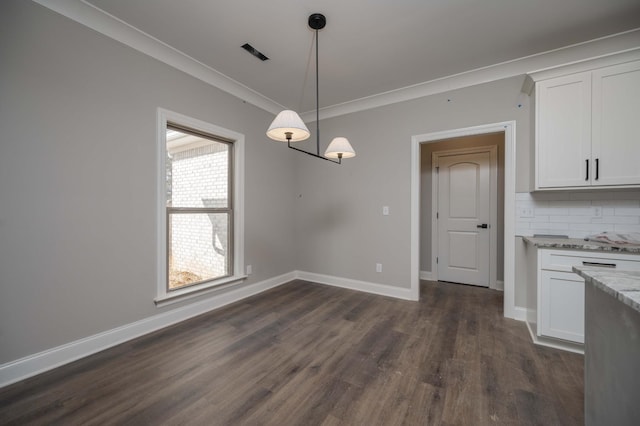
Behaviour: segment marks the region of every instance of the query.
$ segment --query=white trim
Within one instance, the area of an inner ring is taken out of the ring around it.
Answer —
[[[516,121],[510,121],[505,127],[505,143],[504,198],[504,266],[503,276],[504,284],[504,316],[510,318],[516,318],[515,290],[515,220],[516,164]]]
[[[348,289],[385,296],[414,301],[419,300],[412,289],[396,287],[392,286],[344,278],[327,275],[301,271],[296,271],[296,278],[302,280]]]
[[[215,294],[209,298],[100,333],[65,344],[0,365],[0,388],[61,366],[147,334],[217,309],[298,279],[320,284],[412,301],[418,300],[416,291],[410,289],[302,271],[293,271],[256,283],[250,284],[219,294]],[[517,307],[515,319],[524,320],[526,314],[524,308]],[[421,271],[425,276],[429,279],[429,271]]]
[[[527,318],[527,308],[523,307],[516,306],[514,309],[514,315],[513,319],[526,322]]]
[[[537,336],[529,322],[525,322],[530,335],[534,344],[541,346],[544,346],[571,352],[584,355],[584,346],[579,344],[575,344],[570,342],[566,342],[561,340],[549,339],[542,338]]]
[[[434,151],[432,154],[432,165],[437,165],[440,157],[468,154],[489,152],[490,156],[490,163],[489,167],[490,175],[490,208],[489,221],[491,225],[489,229],[490,236],[489,241],[490,248],[489,252],[490,264],[488,289],[497,289],[497,267],[498,263],[497,256],[497,218],[498,188],[497,176],[498,172],[497,155],[497,145],[490,145],[488,146],[482,146]],[[436,259],[440,257],[439,238],[439,223],[437,219],[437,213],[439,210],[439,180],[438,167],[432,167],[432,200],[431,198],[432,212],[431,232],[432,238],[432,257],[431,261],[433,276],[438,281],[438,264]],[[431,143],[436,141],[428,141]]]
[[[640,46],[623,52],[618,52],[578,61],[561,66],[552,67],[528,72],[522,88],[522,92],[530,95],[536,82],[567,75],[590,71],[597,69],[629,62],[640,60]]]
[[[631,30],[541,53],[451,75],[410,86],[319,109],[319,118],[324,119],[398,103],[481,84],[518,76],[526,74],[531,71],[552,68],[611,54],[637,49],[640,42],[640,27]],[[301,114],[301,118],[306,121],[315,119],[314,110]]]
[[[420,224],[419,220],[420,208],[420,166],[421,162],[420,147],[420,139],[413,135],[411,142],[411,161],[410,168],[411,174],[410,191],[411,191],[410,204],[410,287],[419,301],[420,291],[419,273],[420,269],[420,254],[419,250],[420,242]],[[434,268],[432,263],[432,275]]]
[[[631,30],[520,58],[448,76],[390,91],[323,108],[319,112],[320,119],[334,117],[471,86],[525,74],[533,70],[539,70],[601,56],[614,52],[621,52],[636,48],[640,43],[640,27]],[[171,66],[258,107],[275,114],[286,108],[276,102],[168,45],[109,14],[81,0],[32,0],[37,3]],[[304,121],[315,120],[315,112],[300,114]]]
[[[122,343],[202,314],[279,286],[295,279],[295,272],[290,272],[257,283],[246,285],[192,304],[169,311],[91,336],[4,364],[0,366],[0,388],[109,348]]]
[[[502,280],[496,280],[495,290],[504,291],[504,281]],[[515,308],[518,309],[523,309],[525,308],[517,307]]]
[[[189,288],[183,289],[184,291],[177,290],[170,293],[166,293],[161,296],[157,296],[154,300],[157,307],[162,307],[199,297],[207,294],[219,289],[231,286],[236,283],[242,282],[249,277],[246,275],[241,275],[203,283],[198,285],[196,290]]]
[[[420,224],[419,220],[420,180],[420,144],[426,142],[457,137],[499,132],[504,132],[505,145],[504,188],[504,317],[517,319],[515,300],[515,208],[516,122],[512,121],[503,122],[412,136],[411,141],[411,178],[410,245],[411,249],[410,262],[411,290],[419,296],[419,234]]]
[[[103,332],[0,365],[0,388],[61,366],[133,339],[211,311],[298,279],[326,285],[408,300],[417,300],[413,292],[409,289],[301,271],[294,271],[259,282],[242,286],[220,294],[216,294],[206,299]]]
[[[419,274],[419,279],[422,280],[434,281],[432,272],[430,271],[420,271]]]
[[[157,277],[157,295],[155,301],[158,306],[165,305],[171,303],[170,299],[177,300],[182,300],[202,290],[224,284],[241,281],[246,278],[244,274],[244,151],[245,135],[190,117],[162,108],[158,108],[157,115],[156,172],[157,179],[156,194],[157,251],[156,255]],[[165,180],[166,172],[165,162],[166,152],[166,135],[167,121],[201,131],[233,141],[233,215],[233,221],[234,275],[219,281],[200,284],[173,291],[168,294],[166,286],[167,281],[166,272],[167,242],[166,229],[166,184]]]

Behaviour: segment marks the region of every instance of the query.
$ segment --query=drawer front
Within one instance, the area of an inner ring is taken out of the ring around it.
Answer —
[[[615,254],[596,252],[598,253],[554,250],[541,250],[540,257],[540,265],[541,269],[567,272],[572,272],[572,266],[597,266],[613,268],[619,270],[636,271],[640,271],[640,256],[632,255]]]

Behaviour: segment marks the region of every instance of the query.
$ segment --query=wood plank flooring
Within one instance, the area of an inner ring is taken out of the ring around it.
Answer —
[[[295,281],[265,293],[124,344],[0,390],[0,425],[48,424],[81,425],[115,424],[151,425],[583,425],[583,356],[532,345],[524,323],[502,318],[502,294],[492,290],[445,283],[422,282],[421,302],[409,302],[299,281]]]

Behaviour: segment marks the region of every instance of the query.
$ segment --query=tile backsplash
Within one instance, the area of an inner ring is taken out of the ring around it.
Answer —
[[[572,238],[583,238],[589,235],[605,231],[622,233],[635,232],[640,232],[640,191],[619,191],[602,189],[598,191],[591,191],[516,193],[516,235],[523,236],[531,236],[535,234],[555,234],[566,235]]]

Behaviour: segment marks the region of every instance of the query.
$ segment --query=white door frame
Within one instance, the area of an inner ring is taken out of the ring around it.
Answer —
[[[510,318],[517,319],[515,305],[515,184],[516,142],[516,122],[512,120],[503,122],[412,136],[411,141],[411,182],[410,233],[411,237],[410,282],[411,293],[414,299],[418,300],[420,295],[419,282],[420,259],[419,254],[420,228],[420,144],[434,142],[438,140],[464,136],[476,135],[489,133],[504,132],[505,145],[504,186],[504,316]]]
[[[432,164],[436,164],[436,158],[448,156],[489,152],[490,154],[490,214],[489,240],[490,248],[490,265],[489,288],[493,289],[497,289],[497,195],[497,145],[491,145],[489,146],[483,146],[436,151],[432,153]],[[432,191],[431,238],[432,242],[431,271],[433,280],[438,280],[438,264],[436,260],[438,256],[439,252],[438,242],[439,238],[439,232],[437,216],[439,200],[438,188],[439,178],[436,167],[432,167]]]

